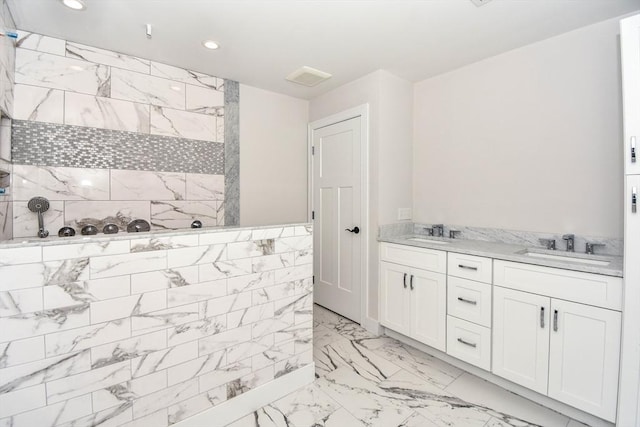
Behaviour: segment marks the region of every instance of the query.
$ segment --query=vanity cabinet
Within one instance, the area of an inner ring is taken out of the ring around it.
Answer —
[[[493,373],[521,385],[609,421],[615,421],[620,350],[621,312],[605,308],[568,301],[555,297],[565,291],[561,287],[553,288],[540,278],[553,276],[573,278],[569,283],[577,287],[581,281],[586,286],[594,283],[610,282],[611,289],[600,289],[605,293],[617,294],[622,283],[616,278],[523,264],[496,261],[496,285],[508,285],[511,289],[494,285],[493,302]],[[520,289],[517,282],[505,281],[499,270],[518,268],[525,291]],[[537,281],[539,285],[539,292],[531,293],[528,284]]]
[[[444,352],[446,345],[446,256],[446,252],[389,244],[381,244],[380,280],[380,322],[384,326]],[[424,268],[415,268],[416,264]]]

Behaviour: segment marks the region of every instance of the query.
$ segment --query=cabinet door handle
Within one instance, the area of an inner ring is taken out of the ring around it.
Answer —
[[[414,289],[413,282],[414,275],[412,274],[410,277],[410,289],[412,290]]]
[[[469,346],[473,348],[476,348],[477,346],[477,344],[468,342],[464,340],[461,338],[457,338],[457,341],[465,345]]]
[[[544,319],[544,315],[545,309],[546,308],[542,307],[540,309],[540,326],[543,330],[545,326]]]
[[[637,137],[633,136],[631,137],[630,138],[630,158],[632,163],[636,163],[636,138]]]
[[[637,211],[637,187],[632,187],[631,204],[631,211],[632,213],[636,213]]]
[[[462,302],[473,305],[477,305],[477,302],[472,300],[466,299],[462,297],[458,297],[457,299]]]
[[[554,321],[553,328],[554,332],[557,332],[558,330],[558,310],[554,310],[554,318],[553,323]]]
[[[403,285],[406,290],[407,287],[406,279],[407,277],[407,273],[404,273],[403,281]]]
[[[477,271],[478,269],[477,267],[467,266],[462,264],[458,264],[458,267],[463,269],[474,270],[472,271]]]

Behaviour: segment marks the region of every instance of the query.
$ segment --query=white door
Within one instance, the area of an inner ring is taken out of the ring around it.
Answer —
[[[624,115],[623,126],[625,169],[625,174],[640,174],[640,154],[638,150],[640,146],[640,25],[640,14],[621,20],[621,27],[620,36],[621,40],[622,82],[623,107]]]
[[[314,269],[315,283],[314,290],[315,302],[360,324],[361,318],[361,236],[358,231],[365,225],[361,223],[361,128],[360,117],[355,118],[313,130],[312,139],[313,151],[313,199],[314,225]]]
[[[493,362],[492,373],[543,394],[547,393],[549,342],[549,324],[550,298],[494,286],[493,331]]]
[[[550,343],[549,374],[548,396],[609,421],[615,422],[617,400],[620,347],[621,316],[620,312],[554,299],[552,303],[552,325]]]
[[[409,268],[401,265],[385,262],[380,262],[380,308],[381,310],[380,321],[382,325],[405,335],[410,335],[410,309],[409,277]]]
[[[444,352],[446,347],[446,275],[418,269],[411,269],[409,278],[411,325],[411,337],[421,342]]]

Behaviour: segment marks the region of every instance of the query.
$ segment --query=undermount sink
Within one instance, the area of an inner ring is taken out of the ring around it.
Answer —
[[[424,243],[447,244],[449,244],[449,242],[447,241],[432,239],[420,237],[411,237],[413,238],[409,238],[406,240]]]
[[[601,257],[599,258],[592,255],[585,255],[570,253],[559,253],[555,254],[547,252],[527,249],[518,253],[520,254],[536,258],[547,259],[566,262],[570,262],[600,266],[606,266],[612,262]]]

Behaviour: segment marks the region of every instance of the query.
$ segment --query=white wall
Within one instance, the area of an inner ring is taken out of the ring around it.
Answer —
[[[622,237],[622,174],[621,111],[618,45],[618,19],[612,19],[515,50],[418,83],[414,95],[414,219],[418,221],[547,232],[567,232],[615,237]]]
[[[309,105],[308,101],[240,84],[240,224],[244,226],[307,222],[307,130]]]
[[[379,70],[340,87],[312,100],[310,104],[310,121],[314,121],[363,104],[369,104],[369,184],[370,203],[368,228],[370,233],[369,250],[369,274],[368,315],[371,319],[378,319],[378,244],[377,239],[378,225],[397,221],[397,208],[412,208],[411,164],[412,128],[412,84],[383,70]]]

